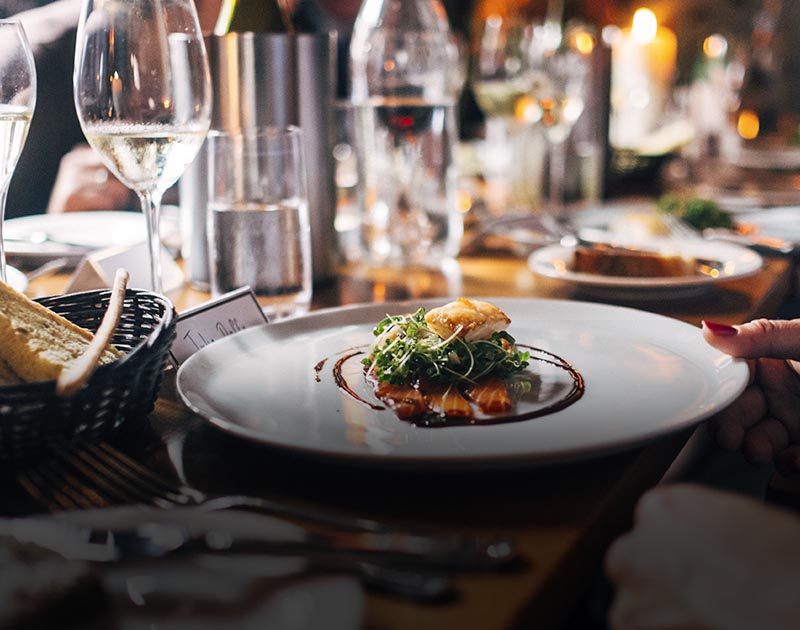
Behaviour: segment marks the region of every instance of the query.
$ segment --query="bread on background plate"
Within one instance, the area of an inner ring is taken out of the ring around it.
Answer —
[[[62,370],[82,354],[93,337],[92,333],[37,303],[8,285],[0,281],[0,383],[24,382],[56,379]],[[100,365],[110,363],[122,356],[121,352],[110,344],[101,355]]]

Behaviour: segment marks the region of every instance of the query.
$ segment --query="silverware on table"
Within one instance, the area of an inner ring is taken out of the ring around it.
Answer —
[[[77,450],[64,449],[50,461],[43,461],[17,474],[17,479],[24,489],[52,512],[82,510],[124,504],[141,504],[170,509],[195,506],[199,512],[210,513],[236,508],[271,514],[278,517],[300,520],[320,526],[304,530],[307,535],[302,547],[309,549],[316,547],[335,552],[368,555],[378,555],[385,559],[392,556],[396,561],[464,570],[489,570],[503,568],[515,559],[516,553],[510,539],[448,534],[434,534],[397,530],[374,520],[331,513],[321,508],[294,505],[265,498],[237,495],[212,497],[196,490],[166,480],[107,444],[84,443]]]
[[[227,524],[204,524],[204,519],[213,514],[196,515],[196,508],[178,508],[174,511],[139,508],[135,506],[94,510],[55,516],[0,520],[0,536],[9,536],[19,543],[30,544],[55,552],[67,560],[97,563],[143,563],[173,558],[225,554],[229,557],[247,558],[249,565],[264,562],[268,571],[272,561],[282,557],[303,560],[297,570],[304,572],[343,572],[356,575],[367,588],[395,596],[421,601],[435,601],[451,597],[455,593],[450,575],[426,568],[395,566],[381,563],[379,558],[365,558],[332,552],[321,548],[304,547],[301,540],[279,540],[292,534],[285,530],[286,524],[262,515],[225,513],[215,516],[226,516]],[[243,518],[252,519],[261,535],[234,553],[223,542],[237,538],[229,532]]]

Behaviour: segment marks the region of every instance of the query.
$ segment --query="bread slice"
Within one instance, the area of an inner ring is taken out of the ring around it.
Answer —
[[[93,336],[91,332],[76,325],[18,292],[0,281],[0,361],[4,362],[13,374],[23,381],[52,380],[57,378],[61,371],[84,352]],[[123,354],[111,344],[104,352],[99,361],[100,365],[112,362]]]

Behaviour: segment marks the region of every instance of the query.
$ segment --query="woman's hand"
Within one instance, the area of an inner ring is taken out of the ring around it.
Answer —
[[[758,320],[735,327],[711,322],[703,322],[703,335],[707,342],[716,348],[732,356],[750,359],[751,382],[745,392],[730,406],[709,420],[709,427],[720,446],[729,450],[741,450],[749,461],[759,464],[774,460],[779,470],[786,476],[800,473],[800,319],[790,320]]]
[[[754,500],[697,486],[662,486],[644,495],[637,506],[634,529],[616,541],[606,555],[606,572],[616,587],[616,596],[609,615],[610,626],[616,630],[661,628],[708,628],[735,630],[797,628],[800,623],[800,582],[796,579],[800,560],[800,518],[764,505]]]
[[[87,145],[78,145],[62,158],[57,176],[50,198],[47,213],[54,213],[99,210],[119,210],[129,206],[132,198],[132,192],[110,173],[94,150]]]

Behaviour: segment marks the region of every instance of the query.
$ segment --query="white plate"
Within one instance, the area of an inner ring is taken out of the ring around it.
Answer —
[[[488,298],[507,313],[512,321],[509,331],[519,343],[549,350],[572,363],[585,379],[585,393],[577,402],[559,412],[529,420],[503,424],[423,428],[399,420],[390,410],[376,411],[342,393],[334,381],[331,367],[346,351],[372,343],[372,327],[384,316],[442,305],[443,300],[354,306],[317,312],[308,316],[243,331],[205,347],[182,364],[177,377],[178,390],[188,406],[224,431],[258,442],[309,454],[375,465],[442,465],[461,467],[539,464],[592,456],[632,446],[661,435],[694,424],[729,404],[745,388],[749,374],[744,362],[723,355],[704,343],[699,329],[672,319],[636,310],[589,303],[549,300]],[[323,369],[314,370],[325,359]]]
[[[114,247],[129,247],[147,239],[145,216],[138,212],[110,211],[97,211],[56,214],[33,215],[7,220],[4,225],[4,233],[10,238],[6,242],[6,251],[10,255],[26,258],[47,258],[76,255],[76,248],[99,249]],[[172,212],[165,205],[161,228],[162,239],[166,239],[167,235],[177,232],[177,214]],[[29,236],[35,233],[44,233],[53,241],[39,244],[12,240],[11,236]]]
[[[800,206],[785,206],[787,207],[761,208],[735,214],[737,222],[757,226],[759,236],[784,239],[800,245]]]
[[[707,241],[700,239],[653,238],[648,240],[629,241],[620,239],[614,242],[623,246],[635,246],[644,250],[717,261],[720,265],[719,275],[715,277],[703,274],[671,277],[623,277],[571,271],[574,252],[572,248],[559,245],[549,246],[536,251],[529,257],[529,266],[535,274],[573,284],[586,294],[602,297],[629,300],[652,300],[688,298],[703,295],[720,282],[743,278],[756,273],[763,265],[763,258],[754,251],[735,244]]]
[[[26,276],[22,272],[15,268],[8,265],[6,267],[7,282],[10,286],[20,292],[24,292],[28,285],[28,281]]]

